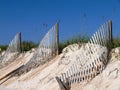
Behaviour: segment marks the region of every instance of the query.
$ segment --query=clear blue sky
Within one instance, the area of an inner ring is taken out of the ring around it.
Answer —
[[[92,35],[99,27],[102,24],[106,21],[110,19],[114,20],[113,21],[113,30],[114,36],[120,36],[120,0],[0,0],[0,44],[8,44],[12,39],[17,32],[22,32],[22,36],[23,40],[32,40],[36,42],[39,42],[44,35],[52,25],[53,25],[58,21],[60,21],[60,40],[65,40],[73,36],[80,34],[85,34]]]

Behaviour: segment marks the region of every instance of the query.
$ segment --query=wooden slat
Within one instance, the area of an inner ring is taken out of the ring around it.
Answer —
[[[22,55],[21,57],[17,57],[19,58],[17,59],[13,62],[7,66],[1,69],[0,70],[0,81],[2,79],[10,73],[14,71],[24,65],[24,62],[21,60],[23,60]]]

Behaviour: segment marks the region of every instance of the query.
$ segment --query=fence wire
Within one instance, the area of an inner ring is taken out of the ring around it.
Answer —
[[[107,48],[110,41],[112,36],[110,36],[111,30],[110,32],[110,27],[109,25],[110,21],[107,22],[101,26],[97,32],[95,32],[88,42],[89,43],[85,43],[87,44],[81,46],[79,55],[76,56],[76,60],[69,66],[67,70],[61,73],[62,74],[58,76],[60,80],[64,85],[68,85],[69,86],[74,83],[81,83],[81,82],[89,80],[93,78],[102,71],[105,67],[108,61],[108,52],[109,54],[108,48]]]
[[[0,68],[2,68],[10,63],[17,57],[20,52],[21,48],[20,44],[21,40],[20,42],[20,35],[22,34],[18,33],[13,39],[8,46],[8,47],[4,54],[1,56],[0,61],[0,65],[1,67]]]
[[[56,26],[57,24],[53,26],[46,34],[41,41],[37,49],[36,50],[36,51],[33,56],[29,61],[28,63],[27,61],[27,64],[23,66],[23,67],[18,70],[17,75],[20,75],[31,70],[32,69],[33,69],[39,66],[44,64],[50,60],[52,59],[50,58],[53,58],[56,54],[56,47],[57,49],[56,38],[57,38],[56,35]]]

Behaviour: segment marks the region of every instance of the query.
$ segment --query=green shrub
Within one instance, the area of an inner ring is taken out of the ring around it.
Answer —
[[[120,38],[113,38],[112,44],[112,48],[120,47]]]
[[[39,45],[37,44],[32,41],[23,41],[22,44],[22,51],[28,51],[32,49],[33,48],[35,48]],[[8,45],[0,45],[1,51],[3,51],[7,49]]]
[[[82,35],[77,35],[79,36],[75,36],[73,37],[68,39],[68,40],[60,42],[59,45],[59,53],[61,53],[63,49],[67,46],[71,44],[77,43],[81,42],[79,43],[87,43],[89,41],[89,37],[85,35],[84,36]],[[36,48],[38,45],[39,44],[32,41],[23,41],[22,44],[22,51],[28,51],[32,49],[32,48]],[[113,48],[120,47],[120,38],[113,38],[112,44],[109,44],[109,47]],[[7,49],[8,45],[0,45],[1,50],[3,51]]]
[[[39,45],[32,41],[23,41],[22,44],[22,51],[28,51],[32,49],[33,48],[35,48]]]
[[[84,36],[82,35],[77,35],[79,36],[75,36],[63,42],[60,42],[59,45],[59,53],[61,53],[63,49],[67,46],[71,44],[80,43],[78,42],[83,43],[87,43],[89,39],[89,37],[85,35]]]
[[[78,36],[76,36],[69,39],[63,42],[60,42],[59,45],[59,53],[61,53],[63,49],[67,46],[71,44],[77,43],[81,42],[79,43],[87,43],[89,41],[89,37],[84,35],[85,36],[80,35]],[[113,38],[112,43],[109,43],[108,46],[109,48],[113,48],[120,47],[120,38]]]
[[[8,46],[6,45],[0,45],[1,51],[5,51],[6,50]]]

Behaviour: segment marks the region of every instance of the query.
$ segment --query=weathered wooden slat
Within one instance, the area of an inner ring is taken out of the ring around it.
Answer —
[[[6,66],[15,60],[15,59],[19,54],[20,52],[21,54],[21,33],[19,33],[16,35],[15,36],[8,46],[7,50],[5,52],[0,58],[0,65],[2,65],[2,67],[0,67],[0,69]]]
[[[94,33],[90,40],[86,45],[81,47],[81,49],[84,49],[80,51],[82,52],[77,56],[76,57],[76,61],[73,62],[69,68],[67,74],[68,72],[71,74],[65,77],[71,80],[69,80],[70,86],[72,83],[76,83],[81,82],[87,80],[89,80],[93,78],[104,69],[104,68],[107,63],[107,56],[108,52],[107,48],[107,44],[112,36],[110,38],[111,31],[108,30],[108,22],[104,24],[103,24],[95,34]]]
[[[10,73],[23,66],[24,65],[24,61],[22,61],[23,57],[22,59],[23,56],[22,55],[19,57],[13,62],[7,66],[1,69],[0,70],[0,80],[6,76]]]

